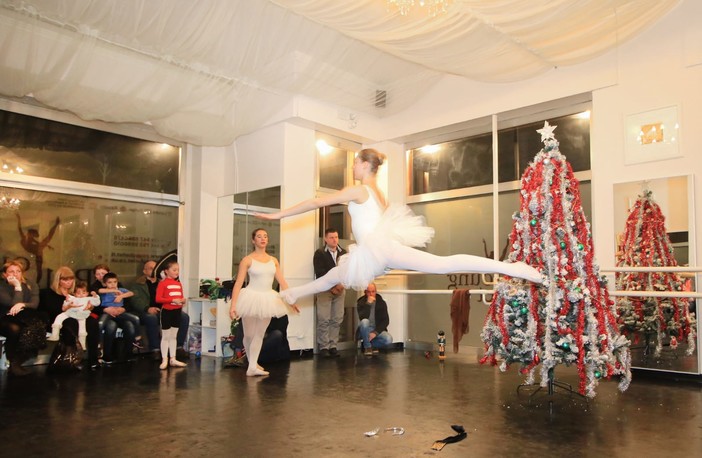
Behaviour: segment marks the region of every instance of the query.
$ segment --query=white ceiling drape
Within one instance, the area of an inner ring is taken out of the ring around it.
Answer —
[[[357,0],[350,2],[315,0],[0,0],[0,94],[13,97],[32,96],[45,105],[75,113],[82,118],[118,122],[149,123],[164,136],[199,145],[228,145],[238,136],[258,128],[298,94],[357,111],[384,117],[404,110],[446,73],[488,82],[504,82],[528,78],[555,67],[579,63],[597,56],[628,40],[676,6],[680,0],[454,0],[447,14],[430,18],[416,7],[406,18],[387,8],[385,0]],[[386,107],[375,107],[376,90],[387,91]]]

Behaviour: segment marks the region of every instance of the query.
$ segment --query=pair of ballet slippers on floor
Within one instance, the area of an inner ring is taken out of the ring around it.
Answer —
[[[162,362],[159,367],[161,370],[165,370],[169,365],[172,367],[185,367],[188,365],[174,358],[170,358],[170,363],[168,359],[163,359]]]

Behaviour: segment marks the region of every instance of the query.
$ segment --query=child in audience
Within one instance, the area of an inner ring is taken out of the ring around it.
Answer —
[[[138,334],[140,321],[137,316],[126,312],[124,305],[124,299],[134,296],[132,292],[124,288],[118,286],[119,281],[117,275],[112,272],[106,272],[102,278],[105,288],[99,289],[100,293],[101,305],[103,309],[103,313],[99,318],[100,328],[104,333],[103,340],[104,348],[104,360],[108,365],[112,360],[112,346],[117,326],[122,329],[125,340],[133,345],[137,350],[143,347],[140,340],[141,336]]]
[[[56,317],[52,326],[52,333],[48,340],[56,341],[59,340],[59,333],[64,320],[68,318],[73,318],[77,320],[79,329],[79,333],[78,337],[83,348],[86,348],[86,338],[87,334],[85,320],[91,313],[92,308],[100,305],[100,299],[95,292],[91,292],[91,295],[88,294],[88,287],[87,282],[79,281],[76,282],[73,295],[69,295],[64,302],[64,307],[69,306],[67,310],[61,313]]]
[[[174,367],[185,367],[186,364],[176,359],[176,339],[181,320],[182,309],[185,302],[182,285],[178,280],[179,274],[179,266],[177,262],[173,261],[168,261],[164,267],[165,278],[158,283],[155,302],[160,304],[162,309],[161,314],[161,348],[162,362],[159,367],[162,371],[167,368],[169,364]]]
[[[110,268],[105,264],[98,264],[93,268],[95,279],[95,281],[90,285],[89,292],[103,293],[106,291],[100,291],[106,289],[104,282],[104,275],[110,272]]]

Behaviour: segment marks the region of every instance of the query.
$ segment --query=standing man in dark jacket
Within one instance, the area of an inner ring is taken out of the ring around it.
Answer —
[[[383,298],[377,292],[376,284],[372,283],[366,288],[364,296],[360,297],[357,302],[357,311],[359,324],[358,329],[358,336],[363,342],[364,355],[371,356],[375,353],[378,353],[378,349],[391,345],[393,341],[392,337],[387,330],[389,323],[389,318],[387,305]]]
[[[337,345],[339,337],[340,326],[343,321],[344,315],[345,288],[340,283],[328,291],[316,294],[317,336],[317,341],[320,354],[329,357],[339,356],[337,349]],[[324,238],[325,246],[315,251],[313,258],[315,277],[320,278],[333,268],[339,264],[340,257],[347,252],[338,245],[339,240],[338,231],[332,228],[326,228]]]

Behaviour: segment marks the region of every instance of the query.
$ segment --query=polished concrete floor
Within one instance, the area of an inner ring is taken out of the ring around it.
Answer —
[[[678,457],[699,456],[702,451],[702,387],[697,383],[654,380],[637,376],[627,393],[618,393],[615,382],[601,382],[596,399],[588,401],[559,392],[550,397],[543,391],[530,397],[527,391],[516,392],[522,377],[513,369],[506,373],[476,363],[476,356],[450,354],[443,364],[419,351],[405,349],[368,358],[349,350],[334,360],[310,357],[267,367],[272,374],[264,378],[247,378],[242,368],[222,368],[222,360],[213,358],[191,359],[187,368],[159,371],[157,363],[146,359],[85,373],[49,375],[42,366],[35,366],[29,376],[15,379],[0,371],[0,456],[114,457],[118,456],[219,457],[405,457],[428,456],[455,457]],[[434,441],[454,434],[451,424],[464,425],[468,438],[436,452],[430,449]],[[578,385],[572,368],[557,368],[558,380]],[[394,435],[383,428],[404,427],[404,435]],[[381,431],[376,437],[365,437],[364,433],[379,427]]]

